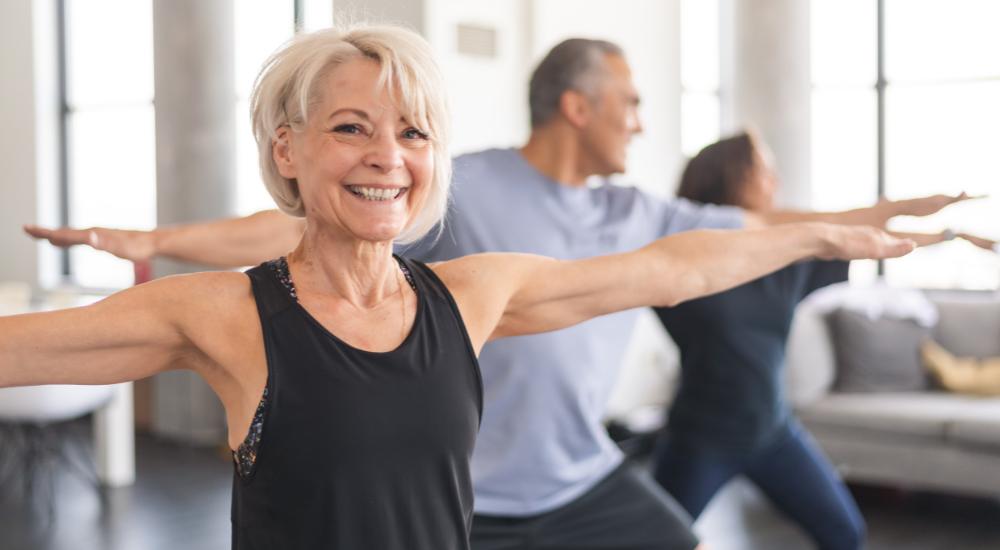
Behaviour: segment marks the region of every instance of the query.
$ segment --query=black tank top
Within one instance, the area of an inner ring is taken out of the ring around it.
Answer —
[[[278,260],[248,270],[261,321],[267,359],[268,375],[261,438],[251,470],[234,473],[232,513],[233,549],[372,550],[438,550],[467,549],[473,502],[469,466],[482,408],[482,386],[477,360],[453,298],[438,277],[423,263],[398,259],[409,273],[419,301],[412,330],[396,350],[381,353],[358,350],[335,337],[299,305]]]

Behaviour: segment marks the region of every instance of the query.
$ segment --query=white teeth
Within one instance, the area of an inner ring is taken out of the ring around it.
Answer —
[[[393,200],[402,192],[403,188],[380,188],[357,186],[350,186],[349,188],[351,192],[368,200],[379,201]]]

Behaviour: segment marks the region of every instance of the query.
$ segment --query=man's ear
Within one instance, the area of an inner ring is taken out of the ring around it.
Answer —
[[[577,128],[581,128],[587,124],[590,118],[593,107],[590,99],[584,94],[578,91],[572,90],[567,90],[560,96],[560,111],[563,117],[573,126]]]
[[[292,133],[288,126],[284,125],[279,128],[277,132],[276,137],[272,139],[272,157],[277,166],[278,170],[282,177],[289,179],[293,179],[297,177],[297,172],[293,158],[291,141]]]

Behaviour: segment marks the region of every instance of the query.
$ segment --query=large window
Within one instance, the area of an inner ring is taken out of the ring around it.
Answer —
[[[237,162],[236,173],[236,209],[238,214],[245,215],[261,210],[274,208],[274,203],[266,191],[261,181],[256,144],[250,128],[249,96],[256,77],[265,60],[299,30],[309,31],[330,26],[333,22],[333,4],[331,0],[239,0],[235,5],[236,131]]]
[[[64,163],[61,223],[77,226],[105,226],[140,229],[156,226],[156,171],[154,114],[152,0],[56,0],[60,8]],[[241,0],[234,3],[236,90],[234,101],[236,112],[236,212],[243,213],[274,207],[259,178],[256,148],[250,130],[247,100],[257,72],[268,55],[293,36],[296,28],[310,29],[332,24],[332,3],[327,0]],[[133,264],[80,246],[64,256],[63,273],[70,283],[89,288],[120,288],[133,283]],[[110,32],[108,21],[116,21]]]
[[[939,193],[995,194],[1000,176],[1000,166],[993,159],[1000,147],[1000,54],[1000,37],[993,24],[1000,19],[1000,4],[991,0],[812,0],[813,127],[813,176],[815,208],[842,209],[871,203],[880,194],[893,199]],[[886,280],[892,285],[945,288],[997,288],[1000,283],[1000,262],[995,255],[958,241],[921,249],[906,258],[885,263]],[[992,198],[959,205],[926,219],[899,219],[891,228],[903,231],[938,232],[946,227],[1000,239],[1000,199]]]
[[[156,224],[155,143],[153,101],[152,0],[61,0],[63,42],[64,186],[63,221],[76,226],[105,225],[134,228],[150,228]],[[67,255],[64,269],[75,284],[91,287],[122,287],[132,282],[131,263],[78,246]],[[119,21],[109,32],[108,21]]]
[[[261,181],[256,143],[251,132],[248,100],[256,76],[263,63],[272,52],[294,35],[296,23],[294,2],[288,1],[259,0],[242,0],[236,3],[235,23],[236,125],[236,204],[238,213],[247,214],[274,206]]]
[[[681,37],[681,149],[686,156],[693,156],[703,147],[720,139],[720,104],[719,91],[720,69],[720,21],[718,0],[682,0],[680,7],[681,19],[680,31]]]

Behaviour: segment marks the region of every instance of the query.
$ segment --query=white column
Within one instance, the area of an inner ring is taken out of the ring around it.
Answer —
[[[235,198],[235,110],[234,17],[232,0],[153,0],[157,175],[157,215],[159,225],[207,220],[233,215]],[[157,377],[154,392],[154,428],[159,434],[199,443],[214,443],[225,440],[226,428],[224,411],[213,392],[199,377],[187,371],[168,372]],[[195,270],[195,266],[166,261],[154,262],[154,272],[158,276]]]
[[[24,235],[19,228],[23,223],[36,223],[37,197],[37,133],[35,112],[37,101],[34,64],[33,0],[13,0],[0,3],[0,51],[4,52],[0,59],[0,80],[3,84],[3,99],[0,103],[0,118],[3,122],[3,130],[0,134],[0,158],[5,172],[1,189],[3,198],[0,202],[0,247],[8,261],[0,263],[0,281],[16,281],[34,285],[38,278],[38,247]]]
[[[724,133],[729,133],[748,126],[756,128],[773,149],[782,183],[778,199],[781,205],[789,207],[808,207],[810,203],[811,105],[810,22],[809,2],[804,0],[722,0],[722,112]]]

